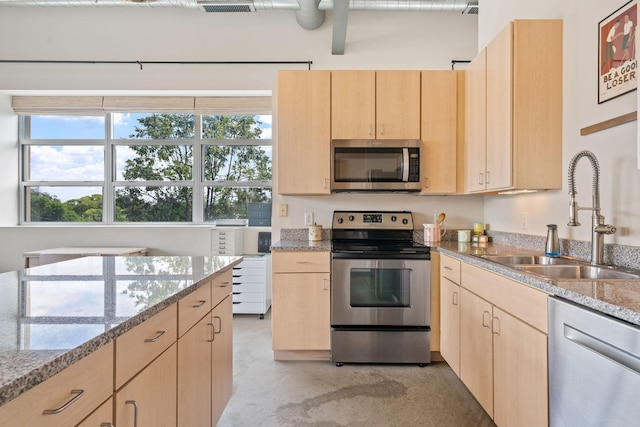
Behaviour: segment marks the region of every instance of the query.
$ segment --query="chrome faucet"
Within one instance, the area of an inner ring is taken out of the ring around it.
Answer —
[[[578,210],[590,210],[593,212],[592,217],[592,241],[591,264],[596,265],[603,264],[604,242],[604,234],[613,234],[616,230],[615,226],[604,224],[604,217],[600,212],[600,200],[599,187],[600,171],[598,162],[594,154],[590,151],[584,150],[576,154],[571,160],[569,164],[569,184],[570,206],[570,218],[568,226],[581,226],[577,218]],[[590,160],[593,171],[592,207],[588,208],[579,207],[575,199],[577,193],[575,183],[575,171],[577,163],[582,157],[586,157]]]

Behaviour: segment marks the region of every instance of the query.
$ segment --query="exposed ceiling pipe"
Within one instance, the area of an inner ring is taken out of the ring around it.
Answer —
[[[308,30],[314,30],[318,28],[323,24],[325,17],[325,11],[318,9],[319,0],[296,0],[300,7],[295,13],[296,15],[296,19],[299,25]]]
[[[354,11],[407,11],[411,12],[418,11],[445,12],[462,12],[466,7],[469,0],[349,0],[349,10]],[[321,0],[319,6],[321,10],[333,9],[334,4],[334,0]]]

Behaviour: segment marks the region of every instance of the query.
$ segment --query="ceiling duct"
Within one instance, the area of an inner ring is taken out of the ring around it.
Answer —
[[[462,12],[467,6],[469,0],[349,0],[349,11],[371,11],[424,12]],[[334,0],[321,0],[319,6],[320,10],[333,9],[334,4]]]
[[[197,4],[202,11],[210,13],[219,13],[242,12],[255,12],[256,10],[253,1],[221,1],[209,0],[207,1],[197,1]]]
[[[462,13],[465,14],[478,14],[479,12],[479,5],[477,1],[472,1],[468,3],[466,8],[464,9]]]

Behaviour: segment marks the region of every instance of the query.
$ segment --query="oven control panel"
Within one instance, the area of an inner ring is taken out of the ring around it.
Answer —
[[[335,211],[333,217],[332,228],[337,229],[386,229],[413,230],[413,224],[412,213],[407,211]]]

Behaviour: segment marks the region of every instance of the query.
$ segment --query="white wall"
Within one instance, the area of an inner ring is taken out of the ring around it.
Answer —
[[[627,0],[586,0],[578,2],[560,2],[553,0],[534,2],[519,0],[482,0],[479,22],[479,43],[482,48],[509,20],[517,18],[560,18],[564,20],[564,53],[563,76],[564,93],[563,124],[563,168],[567,170],[570,159],[581,150],[591,150],[598,158],[601,171],[601,208],[607,222],[619,228],[615,235],[605,237],[605,242],[636,246],[640,245],[640,175],[637,163],[637,123],[632,122],[586,136],[580,136],[580,129],[636,110],[637,91],[629,93],[599,105],[597,101],[598,40],[597,31],[599,22],[624,4]],[[567,227],[569,202],[566,172],[562,190],[519,196],[486,196],[484,217],[494,230],[540,235],[546,234],[546,224],[558,223],[560,237],[590,241],[590,211],[580,211],[581,227]],[[592,180],[590,163],[585,158],[578,163],[576,182],[579,206],[590,207]],[[528,229],[521,227],[521,212],[528,212]]]
[[[345,55],[331,55],[332,21],[330,11],[321,29],[309,32],[298,25],[293,11],[259,11],[253,14],[209,14],[194,10],[141,7],[122,9],[104,7],[22,8],[0,8],[0,58],[42,60],[175,61],[313,61],[312,69],[450,69],[452,60],[471,59],[477,52],[478,16],[457,13],[353,12],[349,14]],[[0,93],[38,94],[140,92],[146,91],[196,94],[238,90],[270,90],[275,86],[277,68],[306,69],[306,66],[282,66],[144,65],[142,70],[136,65],[15,64],[0,64]],[[2,203],[11,207],[0,216],[0,255],[0,272],[22,267],[22,252],[59,246],[102,245],[149,246],[153,253],[197,254],[209,249],[209,239],[199,227],[17,227],[16,185],[17,181],[17,134],[15,116],[5,116],[8,99],[0,96],[0,154],[7,154],[12,171],[0,170]],[[329,227],[331,212],[337,209],[401,209],[415,211],[417,225],[430,219],[435,212],[447,212],[447,226],[469,227],[473,221],[483,220],[483,196],[422,197],[394,194],[385,196],[337,195],[327,197],[283,198],[289,206],[290,215],[286,218],[274,217],[274,240],[278,239],[280,227],[303,227],[303,212],[311,210],[316,214],[317,222]]]

